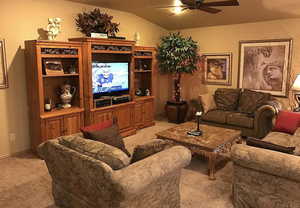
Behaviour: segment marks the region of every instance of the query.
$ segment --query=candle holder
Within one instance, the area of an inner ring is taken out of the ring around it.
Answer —
[[[200,125],[199,127],[200,123],[200,119],[202,114],[202,112],[198,112],[196,113],[197,123],[197,130],[195,130],[187,132],[188,135],[196,136],[200,136],[202,135],[202,131],[200,129]]]

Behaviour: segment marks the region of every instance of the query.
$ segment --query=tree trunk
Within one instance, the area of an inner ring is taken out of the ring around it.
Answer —
[[[175,76],[174,85],[174,97],[176,102],[181,102],[181,89],[180,85],[181,77],[181,73],[177,73]]]

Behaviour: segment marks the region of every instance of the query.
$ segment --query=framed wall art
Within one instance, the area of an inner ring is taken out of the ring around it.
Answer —
[[[52,59],[50,60],[46,59],[45,61],[44,59],[45,74],[48,75],[63,75],[64,73],[62,62],[61,60],[57,59]]]
[[[3,89],[8,88],[8,81],[7,68],[6,53],[5,44],[5,40],[1,40],[0,38],[0,89]]]
[[[245,88],[270,93],[275,96],[287,97],[289,88],[288,90],[290,72],[292,52],[292,39],[278,39],[272,40],[240,41],[239,68],[239,88]]]
[[[204,78],[205,84],[218,85],[231,85],[232,77],[231,62],[232,64],[232,54],[230,53],[205,53],[207,54],[203,54],[204,62]]]

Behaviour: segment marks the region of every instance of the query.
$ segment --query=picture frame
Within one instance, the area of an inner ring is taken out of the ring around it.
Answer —
[[[225,53],[205,53],[202,55],[204,62],[204,83],[210,85],[223,85],[228,86],[232,85],[232,54],[231,52],[227,52]]]
[[[48,75],[63,75],[64,73],[62,62],[61,60],[57,59],[50,59],[52,60],[47,59],[45,60],[44,61],[45,74]]]
[[[6,54],[5,41],[4,39],[0,39],[0,89],[4,89],[8,88],[8,80],[7,63]]]
[[[292,47],[293,39],[272,39],[268,40],[257,40],[239,41],[239,63],[238,86],[240,88],[244,88],[263,92],[270,93],[275,96],[284,97],[288,97],[289,87],[289,82],[291,66],[292,56]]]

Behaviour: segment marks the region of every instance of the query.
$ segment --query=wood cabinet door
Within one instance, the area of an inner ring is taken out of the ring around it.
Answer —
[[[144,106],[143,112],[144,114],[144,122],[153,122],[154,118],[154,103],[151,99],[151,101],[146,101],[143,106]]]
[[[54,139],[63,135],[64,130],[63,117],[54,117],[56,118],[51,118],[44,120],[44,134],[45,140],[52,139]]]
[[[93,124],[100,123],[108,120],[112,120],[113,118],[113,114],[112,110],[107,110],[109,111],[98,111],[97,113],[97,111],[93,113]]]
[[[138,128],[141,124],[142,126],[144,121],[143,116],[144,118],[143,113],[143,104],[141,103],[137,103],[135,106],[135,124]]]
[[[77,114],[72,114],[64,116],[64,135],[69,135],[74,134],[80,132],[80,129],[82,125],[81,117],[80,113],[75,113]]]
[[[132,105],[130,106],[126,106],[118,108],[116,108],[114,112],[114,116],[116,116],[118,121],[118,125],[120,130],[132,127],[134,127],[134,106]]]

